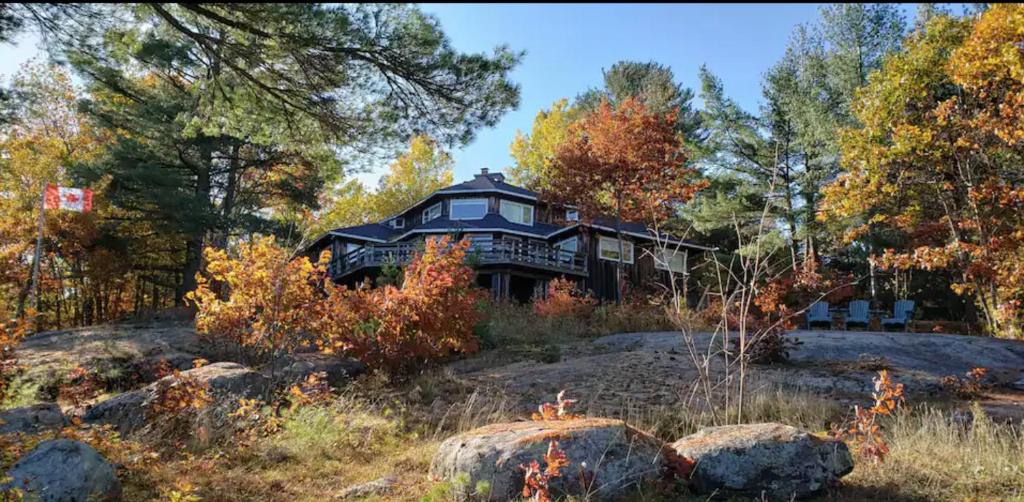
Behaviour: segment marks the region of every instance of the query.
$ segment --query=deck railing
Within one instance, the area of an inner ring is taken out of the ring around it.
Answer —
[[[499,240],[490,242],[474,242],[467,255],[467,260],[470,264],[479,265],[501,264],[518,265],[557,272],[583,275],[587,272],[586,256],[582,253],[565,250],[544,244],[512,240]],[[330,276],[336,279],[365,267],[378,267],[389,263],[400,266],[408,264],[419,250],[415,243],[370,244],[331,260],[329,267]]]

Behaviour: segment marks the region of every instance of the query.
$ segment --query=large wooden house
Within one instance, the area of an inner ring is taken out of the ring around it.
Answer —
[[[544,291],[549,280],[561,276],[572,279],[601,299],[615,299],[619,253],[614,220],[580,221],[577,212],[570,208],[544,203],[534,191],[506,183],[503,175],[483,169],[473,180],[442,189],[384,221],[332,230],[318,238],[305,251],[314,257],[326,249],[331,249],[330,275],[334,281],[351,285],[376,276],[386,264],[406,265],[427,236],[447,235],[469,239],[479,286],[491,289],[495,298],[525,302]],[[622,223],[624,276],[632,288],[666,283],[669,277],[685,282],[689,271],[690,255],[709,248],[664,235],[659,239],[642,224]],[[657,246],[659,240],[670,245]]]

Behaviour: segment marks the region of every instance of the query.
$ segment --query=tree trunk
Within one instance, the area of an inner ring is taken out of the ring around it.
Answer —
[[[616,286],[615,299],[617,305],[622,303],[622,287],[624,260],[624,245],[622,240],[621,217],[621,193],[616,198],[616,234],[619,254],[616,267]]]
[[[202,256],[205,240],[205,230],[198,230],[188,237],[186,244],[186,260],[182,270],[181,281],[175,295],[175,305],[180,306],[184,305],[184,299],[186,294],[194,290],[197,286],[196,275],[201,268]],[[200,161],[201,165],[196,168],[196,185],[195,192],[198,200],[204,205],[203,217],[209,216],[210,212],[211,188],[210,170],[212,161],[212,147],[206,143],[202,148],[202,153]]]

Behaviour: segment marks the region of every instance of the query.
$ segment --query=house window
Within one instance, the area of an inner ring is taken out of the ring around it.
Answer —
[[[556,248],[566,251],[577,252],[578,250],[578,238],[576,236],[557,242],[555,245]]]
[[[391,227],[396,229],[400,229],[404,228],[404,219],[403,217],[399,217],[392,220],[391,221]]]
[[[487,213],[488,201],[484,198],[477,198],[473,199],[451,199],[450,216],[451,220],[461,220],[482,219]]]
[[[619,261],[619,244],[617,239],[605,237],[599,237],[599,245],[598,254],[601,259],[612,261]],[[622,262],[631,264],[634,262],[633,247],[633,243],[626,241],[622,241],[623,258]]]
[[[470,249],[473,250],[486,251],[491,249],[493,244],[493,236],[489,234],[476,234],[474,235],[469,235],[468,239],[470,243]]]
[[[534,208],[529,205],[503,200],[500,201],[500,214],[509,221],[515,223],[532,226],[534,217]]]
[[[655,268],[662,270],[669,270],[676,273],[686,274],[686,251],[680,250],[665,249],[661,251],[655,262]]]
[[[571,222],[579,222],[579,215],[578,210],[574,210],[570,209],[571,210],[566,210],[565,217],[566,221]]]
[[[425,223],[440,217],[442,212],[442,203],[438,202],[424,210],[422,214],[422,222]]]

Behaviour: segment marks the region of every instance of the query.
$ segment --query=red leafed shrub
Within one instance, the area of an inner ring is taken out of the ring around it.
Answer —
[[[874,391],[872,395],[875,402],[870,408],[854,407],[855,416],[852,422],[848,427],[835,429],[831,432],[834,438],[849,440],[862,457],[871,459],[876,462],[882,462],[889,452],[889,448],[882,435],[882,429],[878,421],[878,417],[891,416],[901,407],[905,404],[904,386],[893,382],[887,370],[881,370],[878,377],[874,379]]]
[[[474,271],[464,263],[470,242],[464,240],[453,245],[447,237],[427,240],[424,252],[416,256],[404,271],[402,287],[387,285],[374,289],[364,286],[353,290],[342,287],[328,288],[328,294],[317,315],[323,322],[318,325],[320,347],[327,352],[341,352],[355,357],[370,366],[396,372],[410,369],[419,364],[457,352],[476,352],[478,345],[472,329],[481,318],[476,305],[485,299],[484,292],[474,286]]]
[[[560,317],[576,317],[588,314],[596,304],[596,300],[578,289],[573,281],[560,277],[549,281],[546,297],[534,299],[533,306],[534,312],[538,315],[545,318]]]
[[[99,395],[103,391],[102,386],[96,376],[81,366],[77,366],[65,377],[65,381],[60,386],[58,390],[58,401],[72,406],[77,408],[85,404],[85,402]]]
[[[538,421],[569,420],[580,418],[581,415],[569,412],[569,408],[575,404],[576,400],[565,399],[566,390],[562,390],[556,397],[556,403],[543,403],[538,407],[538,411],[531,415],[531,420]]]
[[[197,307],[196,328],[211,340],[243,347],[253,354],[273,361],[303,345],[314,343],[327,353],[342,353],[359,359],[371,367],[398,372],[454,352],[472,352],[478,349],[473,329],[479,319],[477,305],[484,297],[484,292],[474,286],[474,271],[465,263],[468,240],[453,244],[447,237],[427,240],[425,250],[416,256],[403,272],[404,279],[400,287],[389,284],[372,290],[365,285],[355,289],[335,285],[326,277],[325,256],[315,263],[304,257],[289,261],[290,253],[264,238],[243,249],[241,259],[230,258],[222,251],[206,250],[207,268],[205,276],[199,277],[199,288],[188,297]],[[214,284],[219,284],[227,294],[220,294]]]
[[[562,476],[561,470],[571,464],[564,451],[560,449],[557,441],[550,441],[548,451],[544,456],[545,467],[542,471],[539,461],[534,460],[528,465],[519,465],[520,469],[524,471],[524,484],[522,496],[535,502],[548,502],[552,500],[549,484],[552,479]]]
[[[174,370],[171,375],[158,381],[156,389],[156,396],[152,403],[148,405],[147,411],[151,418],[160,417],[174,416],[187,412],[197,412],[203,410],[213,401],[210,392],[209,383],[201,381],[197,378]]]
[[[950,375],[942,378],[941,383],[942,387],[962,399],[973,399],[979,397],[988,386],[984,380],[988,372],[987,368],[977,367],[967,372],[963,378]]]

